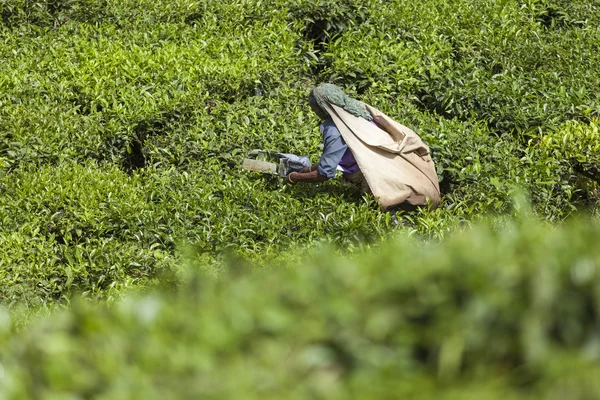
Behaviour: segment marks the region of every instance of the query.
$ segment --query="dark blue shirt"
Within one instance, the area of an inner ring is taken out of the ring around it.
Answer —
[[[351,152],[342,137],[341,134],[331,118],[327,118],[320,126],[323,138],[323,150],[317,170],[320,175],[329,178],[335,177],[336,171],[338,166],[344,157],[342,169],[347,172],[356,172],[358,168]]]

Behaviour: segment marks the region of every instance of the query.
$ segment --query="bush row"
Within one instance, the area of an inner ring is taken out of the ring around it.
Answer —
[[[424,118],[419,111],[409,112],[404,108],[404,116],[409,121],[416,116],[423,120],[424,130],[415,122],[415,128],[432,143],[443,189],[447,192],[441,207],[434,211],[421,210],[413,215],[397,215],[401,224],[395,225],[390,214],[379,214],[373,197],[362,198],[355,188],[342,186],[338,180],[315,186],[282,186],[280,182],[241,172],[237,163],[240,153],[227,155],[218,151],[174,168],[163,168],[186,154],[176,154],[177,139],[184,143],[188,135],[174,136],[171,143],[156,147],[148,156],[153,165],[129,175],[111,164],[62,162],[57,165],[12,172],[0,180],[2,195],[0,211],[3,265],[1,295],[12,303],[25,299],[32,304],[69,297],[74,291],[103,296],[102,288],[130,286],[130,281],[149,284],[176,260],[176,248],[189,241],[203,249],[207,263],[219,263],[224,254],[231,252],[252,259],[259,259],[289,247],[321,240],[332,241],[342,247],[374,242],[394,229],[409,229],[426,237],[442,237],[482,215],[512,213],[511,197],[522,188],[532,195],[534,210],[549,219],[562,219],[576,207],[594,209],[598,198],[597,175],[587,176],[578,166],[594,173],[598,160],[593,147],[597,141],[597,125],[569,124],[542,137],[523,151],[510,140],[500,140],[481,124],[470,125],[437,117]],[[38,243],[40,250],[31,250],[32,243]],[[437,123],[435,132],[429,127]]]
[[[2,196],[0,203],[0,297],[8,304],[14,305],[24,301],[33,306],[50,301],[68,299],[75,292],[97,297],[106,297],[133,284],[148,285],[171,268],[176,258],[176,248],[191,242],[205,253],[207,263],[218,264],[225,254],[232,253],[252,259],[276,257],[276,252],[295,244],[328,239],[342,246],[352,246],[361,242],[370,243],[382,237],[393,225],[390,215],[378,213],[373,199],[362,200],[355,189],[341,187],[335,183],[319,188],[285,187],[278,183],[247,175],[233,177],[226,164],[215,162],[194,165],[190,172],[174,170],[146,171],[129,175],[114,166],[100,166],[91,162],[84,165],[71,162],[57,166],[12,173],[0,181]]]
[[[423,109],[450,118],[465,120],[472,118],[485,122],[497,133],[530,132],[540,127],[553,126],[572,119],[586,122],[599,113],[598,84],[599,65],[598,54],[594,49],[600,35],[598,2],[578,1],[527,0],[518,2],[456,1],[423,1],[416,5],[408,2],[397,2],[392,5],[369,8],[369,19],[331,41],[320,61],[327,66],[322,75],[329,80],[349,83],[362,92],[372,87],[373,93],[387,93],[414,103]]]

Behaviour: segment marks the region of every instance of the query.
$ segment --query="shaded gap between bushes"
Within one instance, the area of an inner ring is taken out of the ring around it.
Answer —
[[[359,0],[345,0],[343,1],[330,1],[316,5],[311,2],[297,4],[289,9],[291,20],[303,22],[303,26],[300,32],[300,38],[297,43],[297,47],[303,55],[307,64],[308,71],[310,75],[318,76],[324,71],[331,68],[333,60],[327,53],[331,40],[344,34],[349,27],[362,24],[371,18],[365,6]]]

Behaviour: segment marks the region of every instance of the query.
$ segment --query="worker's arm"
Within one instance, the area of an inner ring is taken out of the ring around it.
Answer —
[[[293,184],[300,182],[321,182],[326,180],[330,178],[328,178],[319,174],[316,168],[309,172],[294,172],[290,174],[286,177],[286,182]]]
[[[343,140],[339,131],[331,119],[323,122],[320,128],[323,135],[323,152],[318,163],[304,169],[300,172],[294,172],[286,177],[286,181],[293,184],[299,182],[321,182],[336,176],[336,169],[343,155],[347,149],[347,147]]]

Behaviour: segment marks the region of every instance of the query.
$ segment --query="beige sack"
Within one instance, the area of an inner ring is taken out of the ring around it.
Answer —
[[[435,168],[428,148],[412,130],[396,122],[375,108],[365,104],[366,108],[374,118],[375,125],[363,118],[357,117],[347,112],[343,108],[327,103],[326,108],[345,141],[350,148],[373,193],[383,210],[399,204],[405,201],[413,205],[437,205],[440,200],[439,184]]]

